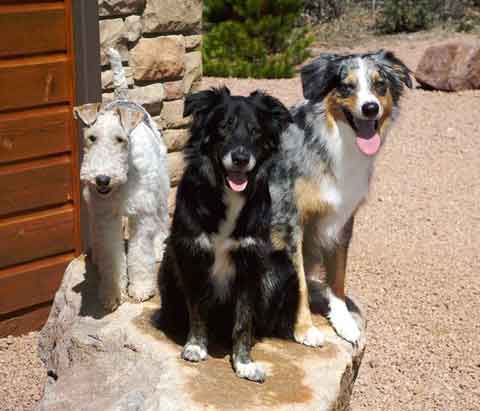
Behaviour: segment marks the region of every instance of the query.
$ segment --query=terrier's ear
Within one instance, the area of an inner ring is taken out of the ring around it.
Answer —
[[[116,111],[120,118],[120,121],[127,135],[129,135],[139,124],[143,120],[145,115],[140,111],[130,109],[123,107],[116,107]]]
[[[89,127],[93,125],[96,121],[98,112],[102,109],[102,103],[88,103],[90,104],[85,104],[81,106],[74,107],[73,110],[74,118],[80,120],[84,126]]]

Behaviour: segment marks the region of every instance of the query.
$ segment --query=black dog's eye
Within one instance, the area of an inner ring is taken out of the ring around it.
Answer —
[[[337,88],[337,92],[338,90],[339,94],[345,97],[350,95],[353,94],[353,93],[355,89],[355,85],[354,85],[350,83],[340,83],[338,87]]]
[[[90,135],[88,138],[89,141],[93,143],[97,140],[97,137],[93,135]]]
[[[384,79],[379,79],[374,82],[374,87],[377,93],[381,95],[385,95],[387,90],[387,85]]]

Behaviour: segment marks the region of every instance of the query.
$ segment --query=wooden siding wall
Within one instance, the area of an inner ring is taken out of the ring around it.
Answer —
[[[72,28],[72,0],[58,1],[0,1],[0,28],[2,41],[0,45],[0,337],[11,334],[17,335],[42,326],[47,317],[54,294],[58,287],[67,264],[81,250],[80,227],[80,208],[78,168],[78,145],[75,126],[71,112],[75,101],[74,58]]]

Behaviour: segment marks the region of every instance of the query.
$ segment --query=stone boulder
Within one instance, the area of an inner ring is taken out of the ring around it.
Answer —
[[[124,21],[120,18],[116,19],[101,20],[99,23],[100,41],[100,55],[101,65],[104,66],[109,64],[109,59],[107,54],[107,50],[112,47],[116,49],[120,54],[122,58],[122,61],[128,61],[128,49],[127,44],[126,29]]]
[[[67,269],[61,286],[56,295],[50,316],[40,335],[39,354],[47,369],[49,377],[44,390],[44,395],[39,407],[40,411],[101,410],[130,411],[239,410],[296,410],[339,411],[348,409],[350,396],[361,361],[365,345],[364,336],[356,348],[340,339],[321,316],[315,315],[315,321],[326,333],[326,344],[321,348],[313,349],[286,340],[268,339],[254,345],[253,356],[265,365],[269,379],[262,385],[237,378],[231,367],[228,348],[218,342],[211,344],[209,360],[199,364],[187,363],[179,358],[183,341],[165,334],[154,325],[160,304],[159,298],[140,304],[126,302],[113,313],[105,315],[96,299],[97,276],[82,256],[72,261]],[[363,331],[364,323],[357,310],[354,315]]]
[[[141,105],[153,115],[159,114],[162,109],[162,105],[165,97],[165,92],[163,84],[159,83],[155,83],[142,87],[137,87],[128,90],[128,99],[136,103]],[[114,93],[102,93],[102,102],[107,103],[114,99]]]
[[[480,43],[453,42],[444,44],[428,47],[418,65],[415,75],[416,80],[425,88],[446,91],[457,91],[471,89],[480,89]]]
[[[130,63],[134,71],[134,79],[140,81],[154,81],[170,79],[177,79],[183,75],[185,70],[185,42],[182,36],[165,36],[154,38],[142,38],[135,47],[131,50],[130,57]]]
[[[174,0],[147,0],[146,7],[143,15],[144,25],[144,32],[149,33],[199,33],[201,28],[203,0],[184,0],[180,1]]]
[[[127,15],[135,13],[141,13],[145,6],[145,0],[98,0],[98,6],[99,16],[104,17]]]

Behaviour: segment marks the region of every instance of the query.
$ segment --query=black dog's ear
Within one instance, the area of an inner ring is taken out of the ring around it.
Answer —
[[[270,117],[270,121],[278,128],[278,133],[280,133],[289,125],[287,124],[293,123],[293,118],[291,114],[287,108],[276,98],[265,93],[259,90],[255,90],[257,91],[252,92],[249,97],[254,104],[260,112]]]
[[[413,86],[411,76],[411,71],[400,59],[395,56],[393,52],[381,49],[377,52],[372,54],[372,58],[383,68],[387,75],[392,76],[399,80],[409,88],[411,89]]]
[[[333,89],[338,78],[340,56],[336,54],[326,53],[322,53],[320,56],[301,69],[301,77],[304,97],[309,100],[316,101],[320,101]]]
[[[214,88],[207,90],[188,95],[185,100],[183,116],[186,117],[193,114],[194,117],[203,112],[210,111],[214,107],[222,102],[225,97],[230,96],[230,90],[226,87],[222,87],[220,88]]]
[[[267,131],[270,136],[273,147],[275,150],[280,144],[280,137],[283,131],[287,128],[290,123],[293,123],[293,117],[287,108],[277,99],[261,91],[257,90],[248,97],[253,103],[257,110],[259,120],[263,130]]]

